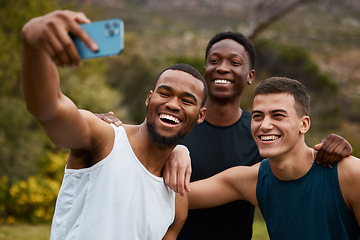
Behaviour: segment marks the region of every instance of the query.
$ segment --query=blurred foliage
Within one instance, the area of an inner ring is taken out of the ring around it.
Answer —
[[[201,56],[187,56],[181,55],[177,56],[168,57],[166,60],[166,61],[169,65],[179,63],[184,63],[188,64],[192,66],[196,69],[201,73],[203,73],[204,68],[205,64],[205,58]]]
[[[27,111],[22,97],[20,85],[20,52],[21,48],[20,41],[20,32],[24,23],[31,18],[56,9],[58,5],[55,1],[34,1],[21,0],[17,1],[0,1],[0,44],[2,48],[0,56],[0,94],[0,106],[1,110],[0,119],[0,172],[1,186],[0,217],[9,221],[14,218],[9,213],[12,203],[10,199],[10,189],[15,182],[28,178],[31,175],[36,173],[36,162],[41,156],[44,150],[46,142],[46,138],[37,124]]]
[[[153,89],[155,79],[158,73],[152,62],[137,46],[135,40],[137,35],[127,34],[125,38],[125,49],[119,56],[108,58],[109,68],[106,74],[106,79],[111,86],[123,95],[123,102],[127,104],[122,106],[128,115],[121,119],[123,122],[128,121],[137,124],[143,122],[146,113],[145,104],[146,97],[151,89]],[[120,115],[115,112],[117,117]]]

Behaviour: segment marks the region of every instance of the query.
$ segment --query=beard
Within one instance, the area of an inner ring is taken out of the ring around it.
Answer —
[[[160,135],[156,130],[156,128],[154,124],[147,121],[147,126],[148,134],[151,140],[160,145],[167,147],[171,147],[175,146],[180,143],[180,142],[185,136],[186,135],[180,132],[179,132],[175,135],[171,137],[165,137]]]

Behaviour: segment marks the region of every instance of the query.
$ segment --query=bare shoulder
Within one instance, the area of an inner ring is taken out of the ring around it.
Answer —
[[[227,176],[235,182],[239,183],[243,183],[241,182],[237,182],[240,180],[246,180],[248,184],[249,181],[257,180],[260,163],[259,163],[252,166],[238,166],[225,170],[224,172]]]
[[[355,209],[358,214],[359,219],[360,217],[360,190],[359,192],[360,186],[360,159],[353,156],[348,156],[338,163],[338,171],[339,183],[342,194],[345,201],[349,208],[354,212]]]
[[[350,156],[343,159],[343,160],[338,163],[338,170],[339,174],[345,173],[343,174],[350,178],[355,178],[360,179],[360,159],[356,157],[352,156]]]

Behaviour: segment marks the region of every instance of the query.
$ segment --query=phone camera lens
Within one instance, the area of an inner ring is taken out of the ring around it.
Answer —
[[[108,29],[111,27],[109,23],[105,23],[105,28]]]
[[[119,26],[120,25],[116,22],[113,22],[113,27],[115,27],[115,28]]]
[[[113,30],[109,30],[108,34],[109,32],[109,36],[114,36],[114,31]]]

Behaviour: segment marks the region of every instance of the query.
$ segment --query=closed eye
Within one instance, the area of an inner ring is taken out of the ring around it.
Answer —
[[[170,95],[168,93],[164,92],[159,92],[159,95],[163,97],[169,97]]]
[[[258,120],[262,119],[262,115],[258,114],[253,114],[252,117],[252,119],[256,121],[257,120]]]
[[[182,100],[184,104],[189,105],[194,105],[195,104],[194,101],[188,99],[184,99]]]

